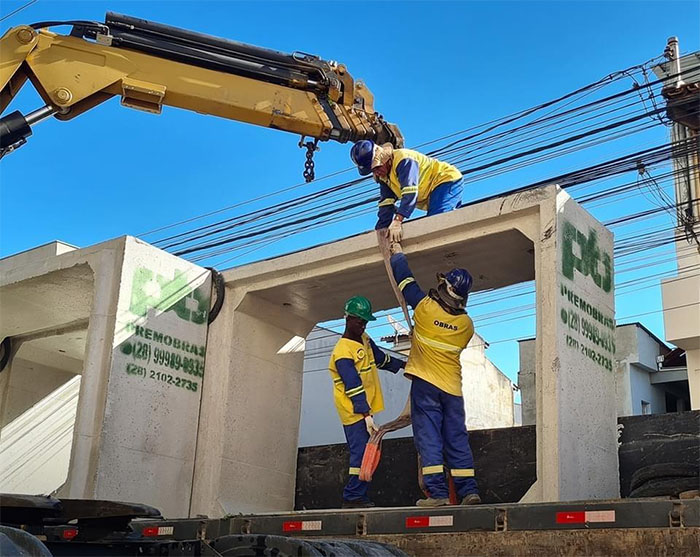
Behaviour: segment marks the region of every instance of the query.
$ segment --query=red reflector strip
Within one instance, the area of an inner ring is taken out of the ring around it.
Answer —
[[[306,531],[320,531],[322,528],[322,521],[287,521],[283,523],[283,532]]]
[[[420,528],[429,526],[429,516],[415,516],[413,517],[407,517],[405,523],[406,528]]]
[[[574,512],[556,512],[556,524],[562,524],[585,523],[585,511],[578,511]]]
[[[592,523],[615,522],[615,510],[606,510],[604,511],[578,511],[560,512],[556,513],[556,524],[573,524]]]
[[[443,515],[439,516],[420,516],[406,517],[405,526],[407,529],[416,528],[453,526],[454,520],[452,515]]]
[[[62,533],[62,538],[68,540],[70,540],[74,538],[78,535],[78,530],[76,529],[64,529]]]
[[[147,537],[154,537],[158,535],[158,532],[159,528],[157,527],[146,527],[142,529],[142,536]]]
[[[142,536],[147,537],[152,537],[168,535],[173,535],[174,531],[174,526],[160,526],[158,527],[154,526],[149,527],[142,528]]]

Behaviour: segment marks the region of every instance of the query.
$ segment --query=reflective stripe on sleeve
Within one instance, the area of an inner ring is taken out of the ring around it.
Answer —
[[[443,465],[432,465],[434,466],[430,466],[422,467],[422,474],[425,475],[435,474],[439,473],[443,473]]]
[[[474,469],[452,469],[451,468],[450,473],[453,477],[474,477]]]
[[[380,201],[378,204],[379,207],[389,206],[393,206],[395,204],[395,200],[391,198],[387,198],[385,199]]]
[[[359,475],[360,473],[360,467],[350,467],[349,470],[349,475]]]
[[[426,344],[435,348],[458,353],[462,351],[464,348],[446,343],[440,342],[421,335],[414,330],[413,334],[415,339],[424,344]]]
[[[399,290],[403,290],[407,285],[415,281],[416,280],[412,277],[407,277],[407,278],[401,281],[398,285]]]
[[[365,392],[364,388],[361,384],[361,386],[348,390],[344,391],[346,395],[351,398]]]
[[[401,191],[402,195],[406,195],[415,193],[416,195],[418,192],[418,186],[409,186],[411,187],[406,187],[401,189]]]

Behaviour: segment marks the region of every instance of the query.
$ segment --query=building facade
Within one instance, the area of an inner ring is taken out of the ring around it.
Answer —
[[[690,400],[685,362],[681,351],[671,349],[661,340],[638,322],[617,326],[615,336],[615,384],[618,416],[653,414],[690,410]],[[522,415],[523,425],[534,425],[536,418],[534,348],[534,339],[520,340],[520,369],[518,375],[518,382],[522,398]]]

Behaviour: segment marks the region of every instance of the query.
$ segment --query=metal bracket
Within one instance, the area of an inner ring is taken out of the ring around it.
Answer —
[[[356,525],[356,535],[361,536],[367,535],[367,518],[365,514],[361,514],[358,518]]]
[[[241,530],[240,533],[243,534],[251,534],[252,526],[251,520],[246,519],[241,526]]]
[[[669,511],[669,527],[673,528],[676,527],[683,527],[683,506],[682,502],[678,501],[673,501],[673,507],[671,511]]]
[[[95,38],[96,36],[96,43],[105,46],[112,46],[113,40],[113,36],[108,32],[105,34],[98,32],[97,32]]]
[[[503,532],[507,531],[507,510],[502,508],[497,508],[495,516],[495,532]]]
[[[162,110],[162,103],[166,90],[165,86],[133,79],[126,77],[122,79],[122,95],[121,104],[124,106],[157,114],[160,114]]]

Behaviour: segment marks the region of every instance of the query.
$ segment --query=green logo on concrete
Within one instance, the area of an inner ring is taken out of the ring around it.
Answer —
[[[179,318],[198,324],[206,323],[209,309],[209,297],[197,289],[192,288],[183,272],[175,271],[174,278],[169,278],[156,274],[147,268],[139,268],[134,272],[130,305],[130,310],[134,315],[145,316],[150,308],[164,312],[173,310]]]
[[[563,238],[562,273],[570,280],[574,281],[574,270],[578,271],[584,276],[590,276],[596,285],[607,293],[611,291],[612,285],[612,259],[609,253],[602,252],[598,244],[597,231],[589,229],[588,237],[567,221],[563,221]],[[578,246],[580,257],[574,253],[574,246]],[[598,266],[602,264],[602,272]]]

